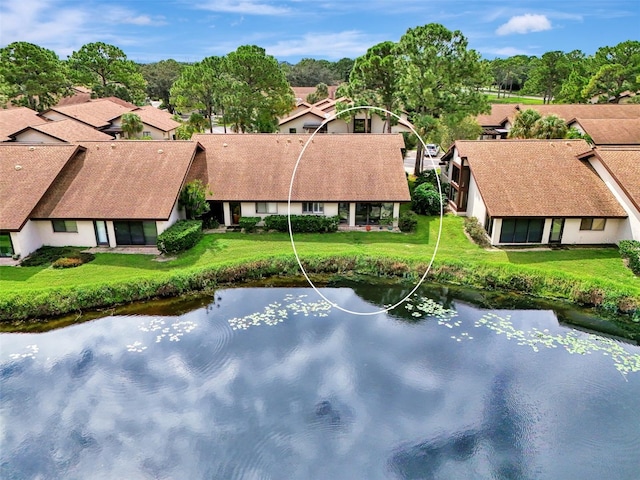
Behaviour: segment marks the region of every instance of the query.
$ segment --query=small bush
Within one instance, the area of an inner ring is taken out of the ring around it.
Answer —
[[[198,220],[182,220],[177,222],[159,235],[157,238],[157,248],[164,253],[176,253],[187,250],[195,246],[202,237],[202,222]]]
[[[57,269],[70,268],[78,267],[84,263],[81,258],[68,257],[58,258],[58,259],[52,263],[52,267]]]
[[[622,240],[619,245],[619,250],[621,257],[627,259],[629,267],[635,275],[640,275],[640,241],[634,240]]]
[[[251,233],[255,231],[257,223],[261,222],[261,217],[241,217],[239,221],[239,226],[244,229],[245,233]]]
[[[482,226],[476,217],[465,217],[464,222],[464,228],[467,233],[473,240],[476,244],[484,248],[487,248],[491,246],[490,239]]]
[[[329,217],[318,215],[291,215],[291,225],[293,233],[314,233],[337,232],[340,220],[338,216]],[[270,230],[275,230],[281,232],[288,232],[288,224],[286,215],[272,215],[265,217],[264,221],[265,229]]]
[[[400,214],[398,225],[399,229],[403,232],[411,232],[416,230],[417,226],[417,214],[412,211],[408,211]]]
[[[213,217],[208,217],[204,219],[203,220],[203,229],[217,229],[220,225],[219,221],[215,218]]]

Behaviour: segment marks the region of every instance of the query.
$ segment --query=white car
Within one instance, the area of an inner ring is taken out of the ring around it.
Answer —
[[[426,144],[426,154],[431,157],[435,157],[438,155],[439,151],[439,146],[435,144]]]

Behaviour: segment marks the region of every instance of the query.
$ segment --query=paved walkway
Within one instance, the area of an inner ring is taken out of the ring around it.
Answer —
[[[110,253],[133,254],[145,254],[159,256],[160,252],[156,247],[150,246],[145,246],[141,247],[94,247],[84,250],[85,252],[94,253]]]

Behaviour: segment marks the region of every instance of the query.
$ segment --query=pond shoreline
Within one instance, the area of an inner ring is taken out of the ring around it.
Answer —
[[[186,294],[212,292],[221,287],[238,286],[254,281],[274,277],[292,278],[300,275],[299,266],[293,256],[279,256],[265,259],[211,267],[170,272],[161,279],[156,278],[62,289],[55,289],[29,294],[17,294],[4,299],[0,305],[0,322],[6,328],[17,327],[26,323],[36,323],[67,315],[108,308],[140,301],[181,296]],[[481,263],[444,261],[434,263],[425,280],[431,282],[484,289],[490,291],[513,292],[536,298],[567,301],[578,306],[594,307],[599,315],[617,317],[615,323],[626,332],[625,337],[640,341],[640,299],[604,281],[598,282],[569,278],[565,275],[554,275],[512,266],[494,266]],[[308,273],[316,275],[368,275],[379,278],[398,278],[417,283],[427,269],[427,264],[420,262],[412,263],[404,260],[385,257],[351,256],[317,256],[302,259]]]

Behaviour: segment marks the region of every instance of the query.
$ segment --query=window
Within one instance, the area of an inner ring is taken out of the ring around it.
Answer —
[[[52,223],[54,232],[78,232],[77,225],[76,221],[60,220],[53,220]]]
[[[453,164],[452,163],[452,167],[451,182],[454,183],[459,184],[460,180],[460,169],[457,165]]]
[[[380,221],[383,220],[387,221],[393,217],[393,203],[366,203],[356,203],[356,210],[355,221],[356,225],[369,225],[367,224],[377,225],[381,223]]]
[[[143,131],[143,137],[151,137],[151,132],[149,131]]]
[[[324,210],[324,204],[321,202],[303,202],[303,213],[322,214],[323,214]]]
[[[290,134],[294,134],[297,133],[297,129],[295,128],[289,128],[289,132]]]
[[[273,214],[277,213],[277,203],[273,202],[256,202],[256,213],[263,214]]]
[[[354,133],[370,133],[371,131],[371,119],[368,119],[366,125],[367,125],[367,129],[365,131],[365,119],[354,119],[354,130],[353,128]]]
[[[540,243],[542,240],[542,236],[544,224],[544,219],[535,219],[519,218],[517,219],[503,219],[502,224],[500,238],[500,243]]]
[[[582,218],[580,226],[580,230],[585,230],[604,231],[606,223],[606,218]]]

